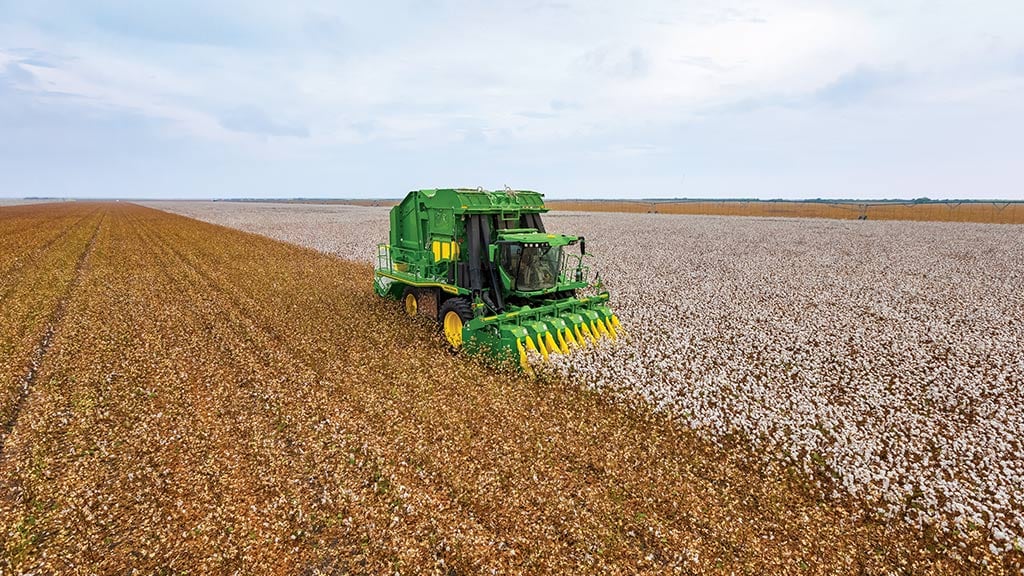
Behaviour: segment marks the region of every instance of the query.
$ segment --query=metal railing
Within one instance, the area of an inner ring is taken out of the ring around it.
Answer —
[[[376,271],[394,274],[397,273],[411,276],[418,279],[447,282],[447,263],[437,263],[425,260],[423,251],[394,247],[388,244],[378,244]]]
[[[582,255],[578,254],[569,253],[563,250],[561,259],[560,272],[564,282],[583,282],[590,283],[590,267],[584,263]]]

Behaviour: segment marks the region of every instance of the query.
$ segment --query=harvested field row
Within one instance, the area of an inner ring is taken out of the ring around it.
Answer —
[[[397,307],[372,296],[369,267],[259,237],[139,207],[109,204],[98,207],[96,234],[66,295],[59,324],[0,458],[0,542],[5,572],[75,572],[172,571],[264,573],[390,572],[415,573],[566,573],[883,572],[901,569],[949,574],[981,569],[985,549],[947,550],[939,539],[921,539],[903,525],[878,522],[857,509],[818,500],[794,469],[754,458],[741,446],[714,445],[656,415],[611,404],[601,395],[571,386],[501,374],[445,351],[432,326],[406,322]],[[987,571],[1009,568],[1005,555]]]
[[[67,235],[73,226],[85,218],[79,211],[54,211],[50,225],[43,227],[38,225],[38,210],[30,207],[15,208],[0,211],[0,291],[13,284],[21,270],[31,263],[60,239]]]
[[[0,325],[0,451],[4,447],[7,435],[14,426],[21,406],[29,392],[56,325],[60,322],[64,304],[81,269],[90,241],[96,234],[102,217],[97,210],[50,210],[30,207],[4,210],[0,223],[5,233],[0,262],[5,271],[0,281],[0,305],[3,311],[3,321]]]

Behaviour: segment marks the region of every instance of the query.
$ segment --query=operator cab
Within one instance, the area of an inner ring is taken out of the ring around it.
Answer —
[[[533,292],[547,290],[555,287],[558,281],[560,272],[562,247],[544,243],[502,243],[499,250],[499,263],[510,280],[510,290],[524,292]]]
[[[570,236],[538,232],[534,229],[499,230],[496,255],[503,282],[509,291],[520,293],[544,293],[576,288],[574,284],[578,283],[582,273],[580,267],[582,263],[579,256],[564,253],[564,247],[580,243],[583,250],[582,238]]]

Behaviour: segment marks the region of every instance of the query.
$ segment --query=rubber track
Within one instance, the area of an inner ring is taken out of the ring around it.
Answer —
[[[85,264],[94,249],[95,242],[106,214],[104,214],[97,223],[89,240],[76,261],[72,279],[68,284],[47,321],[43,334],[37,342],[34,352],[24,375],[21,380],[21,388],[12,413],[0,432],[0,460],[5,456],[6,441],[17,424],[22,409],[29,395],[44,361],[59,326],[63,321],[68,301],[83,277]]]

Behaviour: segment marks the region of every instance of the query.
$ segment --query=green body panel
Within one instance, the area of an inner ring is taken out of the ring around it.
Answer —
[[[526,214],[537,214],[547,212],[541,194],[533,191],[518,191],[496,192],[466,189],[430,189],[410,192],[402,202],[391,210],[390,242],[392,247],[408,249],[421,249],[434,239],[451,239],[465,238],[465,230],[460,217],[466,214],[480,214],[497,215],[507,220]]]
[[[525,358],[524,346],[544,354],[566,351],[575,345],[592,343],[603,336],[613,337],[618,320],[607,305],[609,294],[601,290],[590,290],[597,294],[586,298],[574,297],[576,290],[598,287],[591,284],[584,255],[568,254],[565,247],[577,244],[579,237],[545,232],[539,216],[547,211],[540,193],[529,191],[510,191],[498,192],[464,189],[431,189],[410,192],[403,201],[391,209],[389,243],[379,245],[374,278],[377,295],[394,299],[400,298],[407,286],[436,293],[438,309],[445,298],[461,296],[470,301],[474,317],[463,324],[463,343],[468,352],[483,352],[500,359]],[[512,278],[496,259],[499,247],[507,244],[527,262],[528,250],[547,251],[559,246],[560,253],[550,253],[552,265],[559,273],[553,283],[533,292],[513,289]],[[467,278],[462,277],[470,266],[469,221],[478,216],[489,223],[490,245],[473,244],[480,247],[480,258],[498,272],[484,290],[500,290],[504,305],[491,310],[494,303],[482,299],[480,290],[470,290]]]

